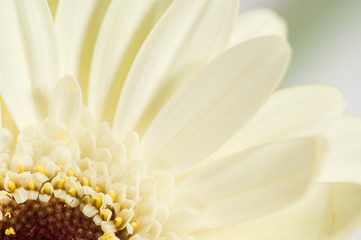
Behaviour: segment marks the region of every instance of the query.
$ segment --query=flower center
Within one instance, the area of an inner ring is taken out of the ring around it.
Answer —
[[[133,158],[137,143],[137,135],[132,133],[128,139],[122,144],[114,140],[109,126],[105,123],[94,126],[79,125],[75,130],[69,131],[62,125],[57,123],[50,119],[45,119],[38,128],[30,128],[22,130],[15,139],[7,129],[0,130],[0,239],[95,239],[112,240],[142,239],[141,235],[153,239],[157,239],[161,235],[162,225],[167,219],[173,192],[172,184],[173,179],[166,176],[150,176],[146,174],[144,163]]]
[[[92,219],[87,217],[81,212],[79,208],[73,208],[61,201],[53,197],[47,202],[42,202],[38,200],[29,200],[21,204],[18,204],[14,201],[9,200],[6,204],[3,203],[0,208],[3,213],[5,213],[1,222],[0,223],[0,238],[4,239],[13,237],[17,239],[37,239],[41,240],[46,239],[57,239],[61,240],[70,239],[97,239],[103,235],[102,229],[94,223]]]

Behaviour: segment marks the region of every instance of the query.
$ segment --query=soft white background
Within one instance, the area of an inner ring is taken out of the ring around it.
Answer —
[[[274,9],[277,12],[287,21],[289,28],[289,39],[293,49],[293,57],[291,66],[282,86],[285,87],[299,84],[318,83],[330,84],[337,87],[343,94],[348,104],[345,112],[361,117],[361,0],[245,0],[241,0],[241,11],[253,8],[266,7]],[[347,240],[361,240],[361,229],[351,237]]]

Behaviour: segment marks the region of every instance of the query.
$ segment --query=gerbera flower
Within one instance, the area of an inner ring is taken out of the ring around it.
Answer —
[[[0,1],[0,85],[3,126],[0,137],[1,161],[1,206],[2,220],[0,226],[2,238],[55,239],[193,239],[201,229],[219,228],[249,221],[278,211],[302,198],[315,172],[318,157],[316,147],[317,138],[311,136],[321,133],[341,114],[344,103],[338,92],[332,88],[323,86],[304,86],[273,93],[287,67],[290,53],[283,22],[268,11],[251,13],[241,17],[237,23],[238,1],[196,1],[191,0],[161,1],[76,1],[61,0],[53,10],[55,22],[45,1]],[[259,25],[253,20],[257,16],[263,16],[270,25]]]

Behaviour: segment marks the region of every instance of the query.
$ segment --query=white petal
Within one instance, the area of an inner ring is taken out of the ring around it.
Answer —
[[[209,60],[213,58],[227,47],[233,25],[238,9],[238,0],[213,1],[175,0],[166,12],[144,43],[137,56],[127,78],[119,100],[114,121],[114,132],[121,140],[128,131],[133,129],[142,135],[155,115],[168,100],[186,81],[203,67]]]
[[[206,227],[219,227],[246,221],[271,213],[299,199],[305,191],[308,184],[315,171],[316,154],[316,147],[317,139],[311,138],[294,138],[271,143],[240,152],[226,158],[211,162],[192,174],[177,186],[177,205],[198,211],[200,216],[199,222]]]
[[[303,199],[293,206],[269,216],[241,225],[214,230],[208,230],[200,231],[194,234],[197,240],[216,240],[220,239],[237,240],[241,239],[254,240],[344,240],[353,231],[358,227],[361,221],[361,186],[350,184],[325,184],[318,183],[314,186]]]
[[[231,39],[230,46],[233,46],[239,43],[255,38],[269,35],[273,35],[285,39],[287,38],[287,26],[284,20],[278,15],[270,9],[255,9],[242,14],[238,16],[237,22],[234,29],[234,32]]]
[[[59,0],[56,12],[55,23],[56,30],[59,41],[59,46],[61,55],[62,75],[69,74],[74,76],[78,81],[82,89],[84,95],[87,93],[88,86],[89,72],[91,61],[96,40],[102,21],[111,0]]]
[[[0,90],[2,97],[19,128],[22,128],[29,125],[34,125],[47,114],[48,92],[58,78],[58,68],[56,47],[51,15],[47,5],[45,1],[31,1],[22,0],[18,1],[0,1]]]
[[[361,119],[348,116],[342,116],[336,123],[327,133],[326,136],[329,141],[329,150],[326,157],[325,165],[322,170],[319,181],[328,182],[348,182],[361,184]]]
[[[50,105],[50,116],[57,120],[57,121],[65,123],[67,127],[71,129],[76,126],[80,119],[81,110],[82,102],[82,95],[80,87],[77,81],[70,75],[66,75],[58,82],[54,89],[51,100]]]
[[[149,128],[141,142],[139,152],[141,158],[151,161],[150,167],[154,169],[160,169],[174,172],[178,172],[203,160],[225,143],[238,130],[248,121],[274,90],[283,75],[289,59],[289,48],[287,43],[275,37],[265,37],[244,43],[227,51],[207,65],[203,71],[178,92],[162,110]]]
[[[17,135],[18,133],[18,129],[6,106],[1,97],[0,98],[1,116],[2,127],[7,128],[13,135]]]
[[[97,121],[104,120],[112,123],[116,106],[121,89],[127,75],[130,67],[138,51],[144,40],[159,18],[170,3],[170,0],[148,0],[144,1],[134,0],[114,0],[110,5],[102,25],[94,52],[94,56],[91,66],[88,101],[90,109]]]
[[[280,90],[273,94],[267,102],[245,127],[239,131],[236,135],[210,158],[220,158],[241,150],[250,147],[270,141],[287,137],[306,136],[318,135],[324,133],[336,120],[343,112],[345,103],[340,93],[337,89],[327,86],[307,85]]]

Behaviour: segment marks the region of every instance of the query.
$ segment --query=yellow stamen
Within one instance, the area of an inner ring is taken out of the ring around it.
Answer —
[[[102,197],[97,195],[93,195],[93,198],[95,202],[94,203],[95,207],[99,209],[102,205]]]
[[[66,180],[64,178],[60,178],[57,183],[57,188],[59,189],[63,189],[64,187],[64,185]]]
[[[75,89],[74,88],[70,86],[71,87],[67,87],[66,90],[69,90],[74,91]]]
[[[68,190],[69,193],[72,197],[76,197],[77,195],[77,191],[74,187],[70,187],[69,192]]]
[[[106,231],[106,233],[105,231],[101,239],[102,240],[113,240],[113,237],[109,236],[114,233],[110,232]]]
[[[34,168],[34,169],[40,173],[44,174],[45,176],[45,169],[43,165],[39,165]]]
[[[35,185],[34,181],[30,180],[28,182],[28,186],[29,190],[35,190],[36,189],[36,185]]]
[[[51,195],[51,189],[49,185],[47,185],[49,184],[45,185],[43,190],[45,194],[50,195]]]
[[[22,163],[21,162],[17,162],[19,173],[25,172],[24,171],[24,167]]]
[[[85,204],[88,204],[89,202],[89,198],[83,198],[82,202]]]
[[[69,168],[67,175],[70,176],[74,176],[74,172],[70,169]]]
[[[11,192],[14,192],[16,189],[16,185],[14,181],[10,180],[8,182],[8,186]]]
[[[136,230],[138,226],[137,222],[132,222],[131,225],[133,228],[133,232],[136,231]]]
[[[86,177],[82,177],[82,185],[85,186],[89,186],[89,179]]]
[[[10,219],[12,217],[10,212],[6,212],[4,216],[9,218]]]
[[[114,202],[115,202],[117,195],[115,191],[114,190],[110,190],[109,193],[109,194],[111,197],[113,201]]]
[[[11,226],[9,229],[8,227],[5,231],[5,235],[15,235],[15,232],[13,228]]]
[[[98,193],[102,192],[101,191],[101,188],[97,186],[93,189]]]
[[[103,221],[107,221],[109,214],[109,212],[104,210],[102,210],[101,213]]]
[[[116,217],[114,221],[115,221],[115,226],[116,228],[120,228],[122,224],[123,219],[121,218],[123,217]]]
[[[67,136],[61,133],[59,133],[59,137],[61,141],[62,139],[62,141],[66,139],[67,137]]]

